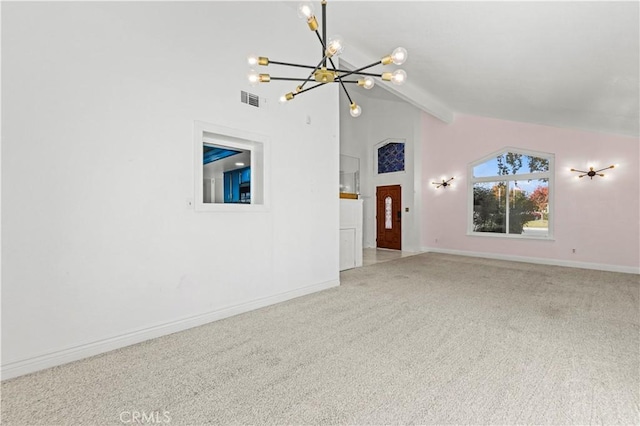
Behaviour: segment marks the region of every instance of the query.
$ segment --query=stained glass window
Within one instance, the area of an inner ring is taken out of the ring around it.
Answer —
[[[378,148],[378,174],[396,172],[405,170],[405,144],[398,142],[392,142]]]
[[[392,198],[388,195],[385,199],[385,229],[392,229]]]

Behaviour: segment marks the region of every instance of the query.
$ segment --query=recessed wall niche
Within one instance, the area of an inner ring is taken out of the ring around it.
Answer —
[[[265,151],[267,144],[267,137],[245,131],[197,121],[194,125],[194,165],[195,207],[197,211],[252,211],[265,209],[266,202],[265,179]]]

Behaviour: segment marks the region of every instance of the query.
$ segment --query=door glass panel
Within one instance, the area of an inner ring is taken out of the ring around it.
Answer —
[[[388,195],[385,199],[385,229],[392,229],[392,198]]]

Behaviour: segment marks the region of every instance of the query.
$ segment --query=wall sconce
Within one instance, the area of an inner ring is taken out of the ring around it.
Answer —
[[[432,182],[432,184],[437,185],[436,188],[451,186],[450,185],[449,181],[450,183],[454,178],[455,177],[451,177],[451,178],[447,180],[443,179],[442,178],[442,182]]]
[[[616,165],[612,165],[599,170],[594,170],[594,168],[593,167],[589,167],[589,171],[584,171],[571,168],[570,171],[574,172],[583,173],[577,177],[581,178],[585,176],[589,176],[592,181],[593,177],[597,175],[602,177],[606,176],[602,173],[599,172],[601,172],[608,169],[613,169]]]

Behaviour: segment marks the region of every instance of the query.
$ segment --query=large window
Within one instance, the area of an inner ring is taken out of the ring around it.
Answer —
[[[515,149],[505,149],[470,164],[469,169],[469,197],[470,201],[469,222],[469,234],[528,238],[552,238],[552,212],[551,197],[553,182],[553,155]]]

